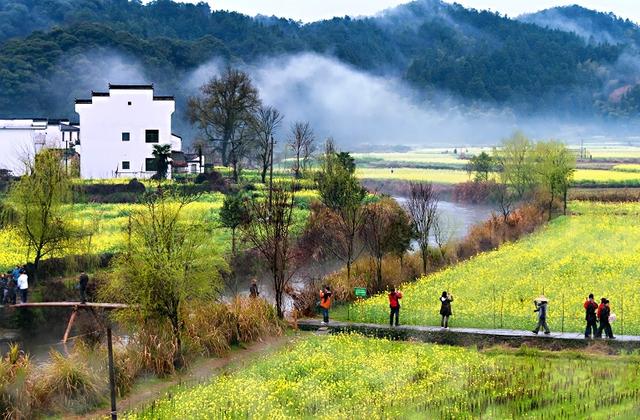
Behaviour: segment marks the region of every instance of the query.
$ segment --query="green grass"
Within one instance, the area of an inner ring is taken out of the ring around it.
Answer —
[[[178,389],[141,412],[125,414],[127,419],[152,419],[263,418],[276,419],[299,418],[352,418],[356,419],[387,418],[510,418],[525,416],[555,418],[589,418],[633,417],[639,414],[640,366],[635,358],[613,358],[609,360],[588,357],[578,358],[560,355],[549,357],[539,352],[512,353],[495,350],[485,353],[472,349],[417,343],[395,342],[352,335],[311,336],[286,349],[252,363],[243,369],[214,379],[208,384]]]
[[[640,334],[640,294],[637,287],[640,274],[640,203],[612,204],[600,204],[573,202],[570,207],[577,215],[557,218],[540,231],[515,243],[504,245],[497,250],[481,254],[476,257],[403,286],[404,297],[400,317],[402,324],[439,325],[439,297],[444,289],[454,295],[452,327],[531,329],[535,324],[533,299],[543,293],[550,299],[548,322],[553,331],[583,331],[584,321],[583,302],[589,293],[610,299],[613,312],[617,314],[619,320],[613,324],[614,333],[620,334],[623,327],[625,334]],[[384,294],[335,310],[334,317],[354,321],[384,323],[388,322],[388,300]]]

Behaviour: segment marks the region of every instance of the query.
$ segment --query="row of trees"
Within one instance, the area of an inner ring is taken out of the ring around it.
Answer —
[[[491,155],[483,151],[471,159],[467,167],[468,171],[474,174],[474,180],[480,182],[495,181],[494,199],[499,206],[506,220],[516,202],[530,198],[537,193],[544,202],[550,219],[552,215],[554,202],[558,199],[563,199],[563,211],[566,215],[567,203],[567,194],[576,168],[576,156],[562,143],[558,141],[532,141],[523,134],[518,132],[511,137],[503,141],[500,147],[494,148]]]
[[[266,183],[267,171],[273,170],[274,149],[277,143],[276,138],[284,117],[276,108],[263,104],[257,90],[248,74],[237,69],[227,68],[222,75],[214,77],[201,87],[199,96],[189,97],[187,114],[190,122],[198,127],[203,139],[214,148],[221,158],[222,164],[233,168],[233,180],[238,182],[243,162],[252,162],[260,169],[262,182]],[[309,122],[298,121],[292,124],[286,146],[293,156],[292,170],[296,178],[300,178],[304,170],[308,169],[315,150],[315,136]]]

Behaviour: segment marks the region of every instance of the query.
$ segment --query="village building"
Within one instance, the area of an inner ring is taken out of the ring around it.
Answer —
[[[124,178],[149,178],[156,173],[155,161],[153,154],[153,145],[171,145],[171,151],[180,152],[182,148],[182,138],[172,133],[172,115],[175,110],[175,99],[171,96],[155,96],[153,85],[118,85],[110,84],[108,92],[93,92],[90,99],[76,99],[75,110],[79,115],[82,132],[80,166],[80,174],[83,179]]]
[[[14,175],[23,175],[25,168],[25,160],[31,160],[43,147],[64,150],[63,156],[65,160],[74,153],[74,149],[80,141],[80,131],[78,123],[74,123],[63,119],[29,118],[18,118],[14,119],[0,119],[0,170],[9,171]]]

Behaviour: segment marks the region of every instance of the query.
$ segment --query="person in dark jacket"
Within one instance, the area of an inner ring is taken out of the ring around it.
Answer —
[[[79,277],[79,288],[80,294],[81,304],[85,304],[86,302],[86,292],[89,280],[89,278],[85,271],[82,271]]]
[[[602,332],[604,331],[608,339],[616,339],[614,338],[609,318],[611,313],[610,306],[608,299],[602,297],[600,306],[598,309],[598,317],[600,325],[597,332],[597,337],[602,337]]]
[[[442,318],[441,321],[441,327],[448,330],[448,324],[449,318],[452,314],[452,309],[451,304],[453,301],[453,296],[446,291],[443,291],[441,296],[439,300],[441,303],[440,314]]]
[[[395,318],[395,326],[399,326],[399,315],[400,305],[399,300],[402,299],[402,293],[396,290],[396,288],[392,288],[392,290],[388,295],[390,307],[390,326],[393,326],[394,322],[394,316]]]
[[[548,303],[548,298],[542,296],[533,301],[537,308],[533,311],[538,313],[538,322],[536,326],[532,332],[537,335],[540,329],[544,329],[544,333],[547,335],[550,334],[550,330],[548,326],[546,321],[547,317]]]
[[[593,294],[589,294],[588,299],[584,303],[586,326],[585,334],[585,338],[589,338],[593,335],[594,339],[597,335],[597,317],[596,312],[598,308],[598,304],[595,302]]]
[[[258,281],[254,278],[251,283],[249,290],[250,297],[253,298],[258,298],[260,293],[258,289],[257,282]]]

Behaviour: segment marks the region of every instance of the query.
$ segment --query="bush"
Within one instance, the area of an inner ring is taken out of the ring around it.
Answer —
[[[0,413],[3,418],[20,419],[25,419],[32,418],[33,414],[33,383],[30,379],[30,375],[32,371],[32,364],[28,356],[19,349],[18,345],[11,345],[7,353],[0,360]]]

